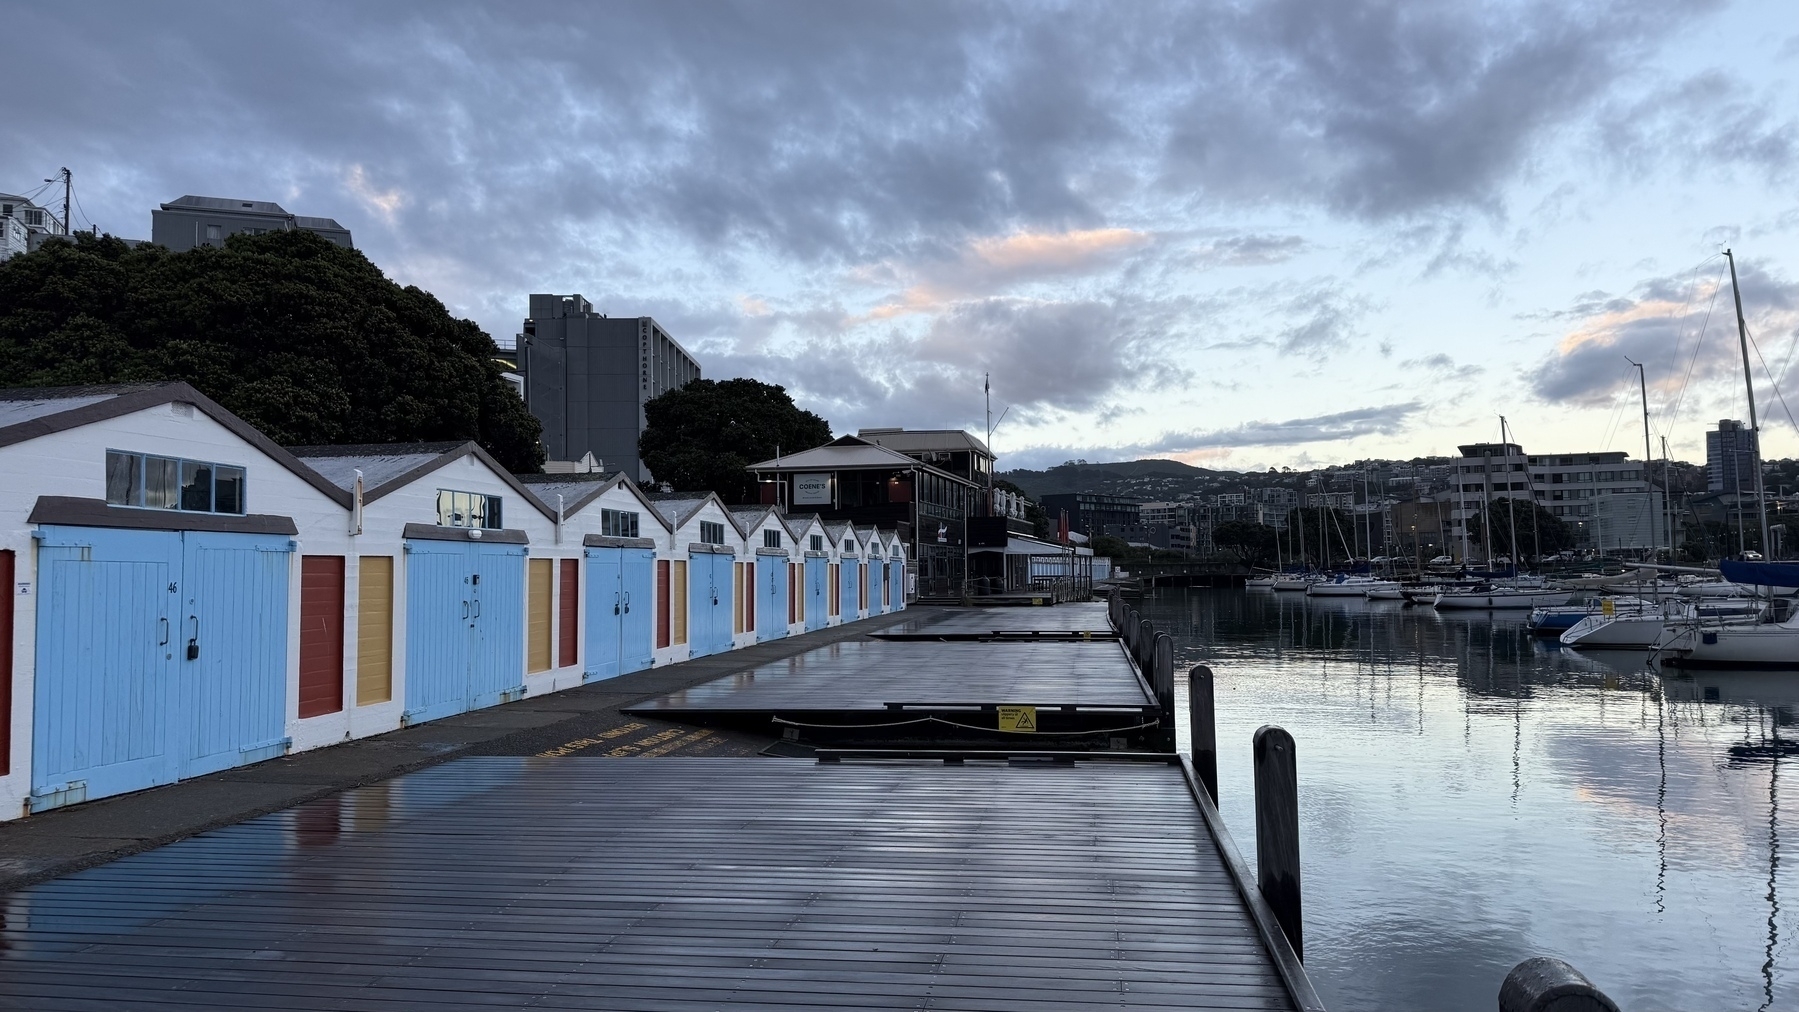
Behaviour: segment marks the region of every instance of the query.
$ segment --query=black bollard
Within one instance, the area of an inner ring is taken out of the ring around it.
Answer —
[[[1253,740],[1258,886],[1299,958],[1303,961],[1302,911],[1295,743],[1290,733],[1275,725],[1265,725],[1256,732]]]
[[[1498,998],[1499,1012],[1619,1012],[1618,1006],[1570,964],[1556,958],[1540,956],[1525,960],[1513,968],[1502,983]]]
[[[1140,669],[1144,672],[1146,677],[1152,677],[1154,643],[1156,634],[1153,624],[1147,620],[1140,620],[1139,631],[1137,642],[1137,658]]]
[[[1191,730],[1191,751],[1196,773],[1215,806],[1218,800],[1216,731],[1213,674],[1209,668],[1199,664],[1190,671],[1189,710]]]

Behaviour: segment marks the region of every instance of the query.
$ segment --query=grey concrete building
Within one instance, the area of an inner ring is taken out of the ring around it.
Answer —
[[[272,231],[309,230],[343,247],[354,247],[350,231],[333,219],[291,214],[275,202],[185,195],[152,211],[152,242],[178,252],[201,246],[222,246],[229,235],[241,233],[259,234]]]
[[[701,378],[701,367],[686,350],[649,317],[610,317],[596,312],[581,295],[533,294],[518,342],[518,366],[523,376],[526,405],[543,424],[543,443],[551,461],[577,461],[590,452],[606,471],[622,471],[639,483],[652,478],[638,456],[637,444],[645,423],[643,404],[656,396]]]

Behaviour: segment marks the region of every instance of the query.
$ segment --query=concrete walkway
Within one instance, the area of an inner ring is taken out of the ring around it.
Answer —
[[[700,728],[618,713],[621,707],[872,632],[928,614],[932,609],[913,609],[628,675],[174,784],[0,823],[0,893],[342,791],[469,755],[610,755],[622,757],[753,755],[775,738]]]

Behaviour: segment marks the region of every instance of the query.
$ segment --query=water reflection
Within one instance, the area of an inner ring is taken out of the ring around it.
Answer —
[[[1208,663],[1217,675],[1222,810],[1247,854],[1254,852],[1248,744],[1257,725],[1285,725],[1299,740],[1309,962],[1332,1009],[1490,1008],[1504,971],[1527,955],[1547,953],[1570,959],[1630,1010],[1799,1007],[1792,939],[1799,925],[1781,902],[1780,817],[1795,802],[1789,764],[1799,743],[1799,675],[1705,672],[1663,679],[1647,668],[1641,651],[1579,654],[1529,636],[1521,614],[1438,613],[1399,604],[1231,591],[1167,591],[1142,603],[1146,616],[1175,636],[1180,664]]]

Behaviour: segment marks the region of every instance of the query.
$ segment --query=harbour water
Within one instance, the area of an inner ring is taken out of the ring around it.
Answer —
[[[1215,670],[1222,812],[1247,859],[1255,860],[1250,743],[1259,724],[1280,723],[1296,737],[1300,778],[1306,963],[1331,1010],[1493,1009],[1499,983],[1512,965],[1529,955],[1557,955],[1576,965],[1627,1010],[1799,1009],[1799,878],[1791,871],[1799,830],[1799,674],[1696,674],[1690,679],[1656,677],[1635,653],[1594,659],[1530,637],[1522,613],[1438,613],[1429,608],[1259,591],[1193,589],[1155,591],[1136,607],[1176,641],[1177,672],[1202,662]],[[1186,716],[1183,673],[1178,712]]]

